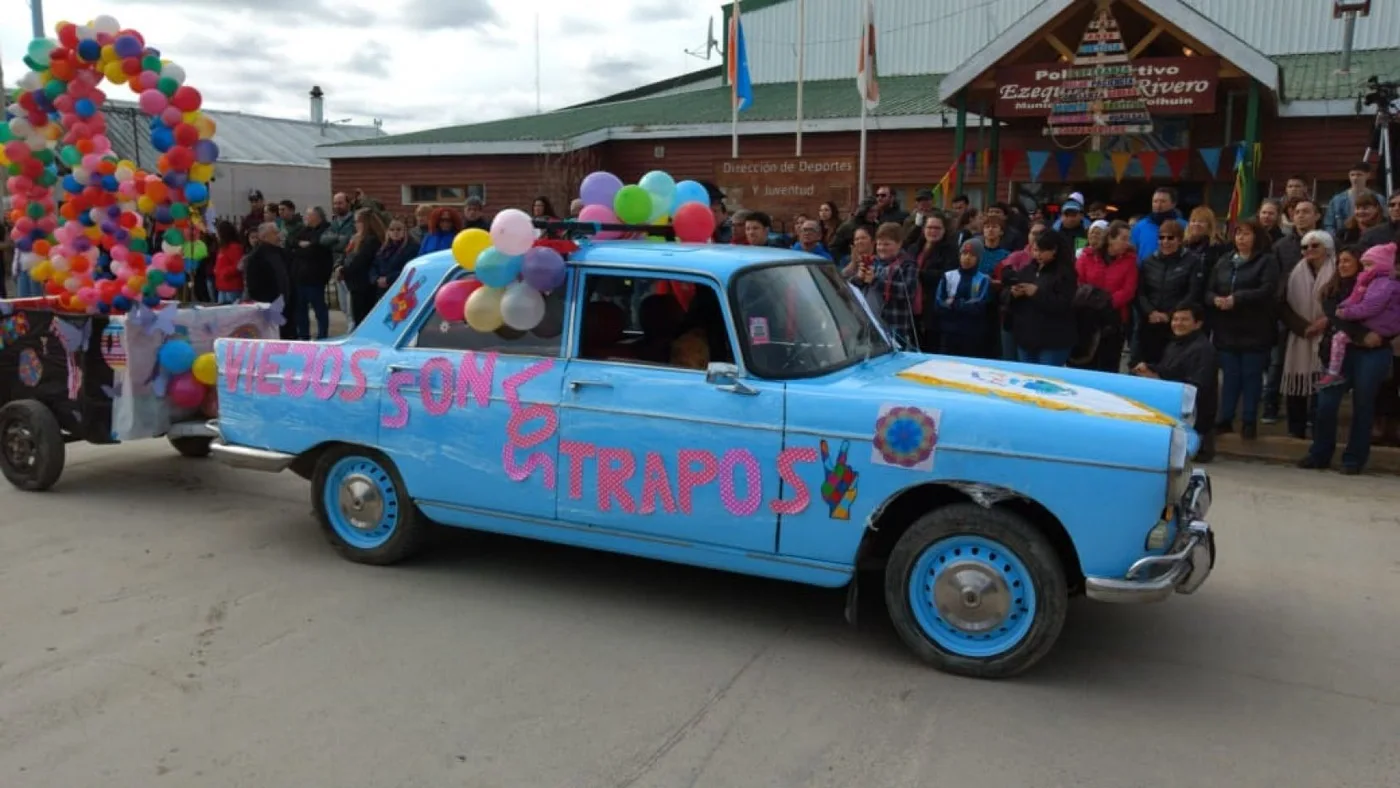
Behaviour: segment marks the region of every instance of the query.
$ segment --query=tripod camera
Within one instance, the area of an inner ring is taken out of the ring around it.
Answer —
[[[1364,90],[1357,103],[1358,115],[1369,107],[1375,107],[1375,119],[1370,144],[1363,155],[1363,161],[1369,161],[1373,151],[1377,156],[1377,184],[1381,193],[1387,197],[1395,192],[1393,177],[1394,172],[1392,154],[1391,128],[1400,109],[1400,81],[1382,81],[1374,74],[1365,83]]]

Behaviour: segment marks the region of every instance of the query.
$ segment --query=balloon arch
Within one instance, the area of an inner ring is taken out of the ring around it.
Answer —
[[[0,166],[7,174],[6,187],[12,197],[11,232],[22,267],[63,309],[93,313],[123,312],[137,304],[153,306],[176,295],[207,251],[197,239],[219,151],[214,139],[216,123],[201,111],[201,92],[185,83],[185,71],[148,44],[138,30],[123,28],[111,16],[100,16],[84,25],[61,22],[55,27],[57,39],[42,38],[31,41],[24,62],[29,67],[0,126]],[[149,140],[160,155],[153,173],[117,156],[107,132],[103,81],[128,87],[149,119]]]

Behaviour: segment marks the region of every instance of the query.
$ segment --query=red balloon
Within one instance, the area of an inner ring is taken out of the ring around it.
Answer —
[[[199,130],[192,125],[187,123],[181,123],[176,126],[173,131],[175,140],[178,145],[191,147],[199,141]]]
[[[481,281],[472,280],[457,280],[441,287],[435,295],[434,306],[438,313],[446,319],[455,321],[464,319],[464,309],[467,300],[474,291],[482,286]]]
[[[181,86],[173,93],[169,103],[183,112],[191,112],[199,109],[202,103],[202,97],[197,89],[189,86]]]
[[[686,242],[701,243],[707,241],[713,233],[715,228],[715,219],[710,207],[701,203],[692,202],[681,206],[672,218],[672,225],[678,239]]]
[[[165,155],[170,166],[170,169],[174,171],[186,171],[192,166],[195,160],[193,152],[191,148],[183,146],[174,146]]]
[[[59,40],[65,47],[72,48],[76,48],[79,42],[76,25],[69,23],[64,23],[58,29],[58,36]]]

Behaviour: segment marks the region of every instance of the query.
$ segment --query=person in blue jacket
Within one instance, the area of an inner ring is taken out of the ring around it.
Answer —
[[[992,289],[991,278],[978,269],[985,252],[981,239],[973,238],[964,242],[960,250],[959,267],[944,273],[940,278],[936,289],[934,306],[938,315],[940,331],[940,352],[947,355],[978,357],[982,355],[988,320]]]
[[[829,260],[834,259],[822,240],[822,229],[819,221],[811,218],[805,218],[798,229],[798,241],[792,245],[792,249],[809,253],[824,257]]]
[[[1178,198],[1176,190],[1170,187],[1162,186],[1154,191],[1152,199],[1152,213],[1136,222],[1133,227],[1130,239],[1137,252],[1138,265],[1157,251],[1160,228],[1166,222],[1172,220],[1180,221],[1185,224],[1184,218],[1177,208]]]

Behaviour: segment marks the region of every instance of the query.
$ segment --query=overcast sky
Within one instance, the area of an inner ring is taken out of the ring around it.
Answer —
[[[581,0],[48,0],[44,4],[46,33],[51,37],[58,21],[83,23],[100,14],[109,14],[187,70],[189,84],[201,90],[210,108],[298,118],[308,118],[310,87],[319,84],[326,93],[326,119],[368,124],[378,116],[390,133],[534,113],[536,107],[534,25],[536,9],[540,16],[541,104],[546,111],[720,63],[718,53],[708,62],[684,54],[686,49],[703,51],[708,20],[713,14],[719,36],[721,0],[608,0],[591,4]],[[29,0],[0,0],[0,45],[6,85],[12,85],[27,69],[21,62],[30,38]],[[123,86],[112,97],[134,98]]]

